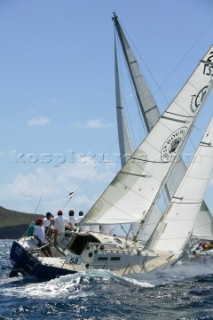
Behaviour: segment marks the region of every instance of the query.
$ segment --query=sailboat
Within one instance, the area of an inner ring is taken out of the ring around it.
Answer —
[[[139,227],[133,238],[128,236],[114,235],[101,232],[83,231],[66,231],[57,246],[51,248],[53,257],[45,257],[41,248],[37,247],[33,237],[25,237],[13,242],[10,253],[10,257],[13,267],[9,276],[17,276],[19,272],[24,275],[28,275],[47,280],[63,275],[97,269],[109,270],[120,276],[127,276],[132,274],[152,271],[172,264],[179,260],[184,254],[185,247],[192,232],[195,220],[199,212],[200,208],[213,166],[213,121],[211,121],[197,151],[196,156],[202,156],[202,162],[192,162],[185,174],[183,179],[172,198],[167,209],[162,216],[145,245],[140,240],[146,226],[146,222],[151,216],[157,197],[166,184],[197,119],[209,95],[213,85],[211,72],[213,57],[213,45],[204,56],[191,76],[173,101],[159,118],[157,122],[149,133],[130,157],[106,189],[89,210],[81,222],[81,225],[131,225],[138,222]],[[188,192],[195,184],[200,186],[193,192]],[[177,222],[178,228],[174,227]]]
[[[134,151],[132,144],[131,139],[126,120],[125,111],[122,100],[122,95],[120,87],[119,73],[117,57],[117,41],[120,45],[133,86],[139,107],[139,111],[144,121],[146,133],[150,132],[159,119],[160,117],[160,112],[140,69],[136,59],[128,41],[120,24],[117,16],[114,12],[113,18],[115,29],[115,33],[117,37],[115,35],[115,77],[116,99],[117,121],[121,162],[122,167],[127,160],[127,159]],[[203,200],[200,211],[195,223],[192,234],[192,238],[198,241],[204,241],[202,240],[213,241],[213,217],[208,208],[207,204]],[[169,202],[172,198],[186,171],[186,166],[181,157],[180,157],[174,167],[168,179],[164,189]],[[154,229],[162,214],[156,203],[153,206],[152,213],[149,220],[146,221],[146,228],[142,235],[142,239],[145,244]],[[132,226],[135,230],[137,228],[137,224]]]

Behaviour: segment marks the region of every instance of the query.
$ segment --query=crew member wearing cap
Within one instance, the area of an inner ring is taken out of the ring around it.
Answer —
[[[54,230],[54,241],[55,245],[58,244],[58,240],[60,243],[61,238],[62,238],[65,231],[65,228],[66,226],[71,227],[70,221],[63,217],[63,213],[62,210],[59,210],[57,214],[57,217],[55,217]]]
[[[47,237],[51,237],[53,232],[52,231],[51,226],[54,222],[54,217],[51,212],[48,212],[47,211],[46,216],[43,220],[43,226],[45,230],[45,233]]]
[[[47,244],[45,232],[43,226],[43,219],[41,218],[37,218],[35,222],[35,226],[34,230],[33,235],[35,239],[35,241],[38,247],[42,247]],[[49,247],[50,246],[45,246],[45,247],[41,249],[45,255],[45,256],[50,257],[52,257],[52,253]]]

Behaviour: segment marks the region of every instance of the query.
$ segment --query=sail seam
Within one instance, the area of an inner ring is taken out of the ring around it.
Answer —
[[[200,144],[201,146],[206,147],[213,147],[211,143],[209,143],[201,141]]]
[[[119,173],[121,173],[134,176],[142,177],[146,178],[150,178],[153,176],[149,175],[142,175],[134,173],[124,172],[126,171],[122,171]]]
[[[155,109],[156,108],[158,107],[156,105],[152,107],[145,111],[145,113],[147,113]]]
[[[170,163],[168,162],[170,161],[165,162],[167,161],[158,161],[150,160],[142,159],[134,157],[130,157],[132,158],[130,159],[137,160],[150,163],[166,164]]]
[[[202,199],[198,201],[186,201],[186,200],[182,202],[174,201],[172,200],[171,202],[174,204],[182,205],[185,204],[198,204],[202,203]]]
[[[180,120],[168,117],[164,116],[161,116],[161,118],[168,120],[169,120],[181,123],[186,123],[189,121],[184,120]]]
[[[133,64],[138,62],[135,60],[131,61],[130,60],[129,64]]]
[[[181,114],[174,113],[172,112],[166,111],[164,112],[170,114],[175,115],[181,117],[190,118],[194,118],[194,116],[189,116]]]

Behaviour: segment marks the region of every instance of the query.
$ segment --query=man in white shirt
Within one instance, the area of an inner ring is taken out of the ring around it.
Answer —
[[[55,216],[54,229],[54,243],[57,244],[58,244],[58,240],[60,243],[61,238],[62,238],[65,231],[65,227],[68,226],[68,228],[71,227],[69,220],[63,217],[63,213],[62,210],[59,210],[57,214],[58,214],[56,218]]]
[[[47,211],[46,216],[43,220],[43,226],[45,230],[45,233],[47,237],[51,237],[52,235],[52,231],[51,227],[54,221],[54,215],[53,217],[52,213],[48,212]]]
[[[34,230],[33,235],[35,239],[35,241],[38,247],[42,247],[46,244],[47,244],[45,232],[43,226],[43,219],[41,218],[37,218],[35,222],[35,226]],[[41,249],[47,257],[52,257],[52,253],[49,247],[50,246],[47,246],[42,249]]]

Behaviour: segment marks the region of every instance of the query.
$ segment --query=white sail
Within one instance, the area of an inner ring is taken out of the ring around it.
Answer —
[[[134,150],[132,145],[130,136],[128,128],[124,110],[121,92],[120,91],[120,85],[118,67],[117,58],[116,41],[115,44],[115,81],[116,101],[117,122],[118,132],[119,142],[121,158],[121,162],[122,166],[126,163],[128,159],[132,154]]]
[[[213,218],[211,214],[206,206],[204,200],[201,206],[200,211],[200,212],[196,220],[195,225],[193,231],[193,236],[198,238],[202,240],[209,240],[213,241]]]
[[[139,104],[142,116],[143,116],[147,131],[148,132],[152,129],[160,117],[160,113],[152,95],[141,72],[137,61],[125,36],[118,20],[118,17],[114,14],[113,18],[117,32],[121,45],[130,75],[134,86],[136,94]],[[205,202],[204,201],[201,207],[201,211],[197,218],[195,226],[193,232],[193,236],[197,237],[200,239],[213,239],[213,218]],[[173,169],[171,173],[165,186],[165,190],[169,200],[171,199],[180,183],[186,171],[186,167],[181,157],[180,157]],[[122,147],[120,142],[122,134],[128,130],[124,122],[118,122],[119,143],[121,156],[123,160],[122,165],[124,165],[124,161],[127,158],[122,156],[129,152],[129,148],[127,144]],[[160,211],[156,205],[155,206],[157,207],[152,209],[155,214],[158,210],[157,216],[159,217]],[[134,234],[137,228],[137,224],[132,227],[133,233]],[[150,233],[144,229],[144,233],[147,234]],[[124,110],[122,110],[123,114],[122,117],[124,117]],[[147,229],[150,230],[150,223]],[[155,219],[156,223],[158,222],[158,219]],[[128,132],[128,137],[130,136]]]
[[[189,135],[193,125],[212,87],[212,77],[209,71],[211,62],[211,54],[213,47],[211,47],[190,78],[149,134],[120,171],[108,187],[88,212],[82,222],[85,224],[90,224],[94,223],[101,224],[108,224],[109,222],[113,224],[130,223],[143,220],[149,211],[159,192],[165,185],[167,178],[177,159]]]
[[[196,218],[200,210],[206,188],[207,188],[213,167],[213,117],[209,126],[200,144],[192,162],[187,170],[185,175],[181,183],[171,201],[168,208],[153,234],[146,247],[148,249],[156,251],[164,251],[181,252],[187,245],[191,235]]]
[[[143,223],[143,233],[141,233],[140,240],[141,240],[143,244],[145,244],[152,234],[155,228],[157,223],[159,222],[161,217],[162,217],[162,213],[157,205],[153,205],[151,209],[150,215],[148,219],[146,219]],[[139,229],[140,229],[141,223],[137,222],[131,224],[131,231],[133,239],[134,239],[137,237]]]
[[[147,131],[148,133],[160,118],[160,113],[157,107],[150,91],[146,83],[144,78],[141,73],[136,59],[132,52],[131,48],[122,30],[118,21],[118,17],[114,14],[113,18],[116,28],[123,50],[124,55],[126,59],[127,64],[135,91],[137,97],[141,112],[143,116]]]

